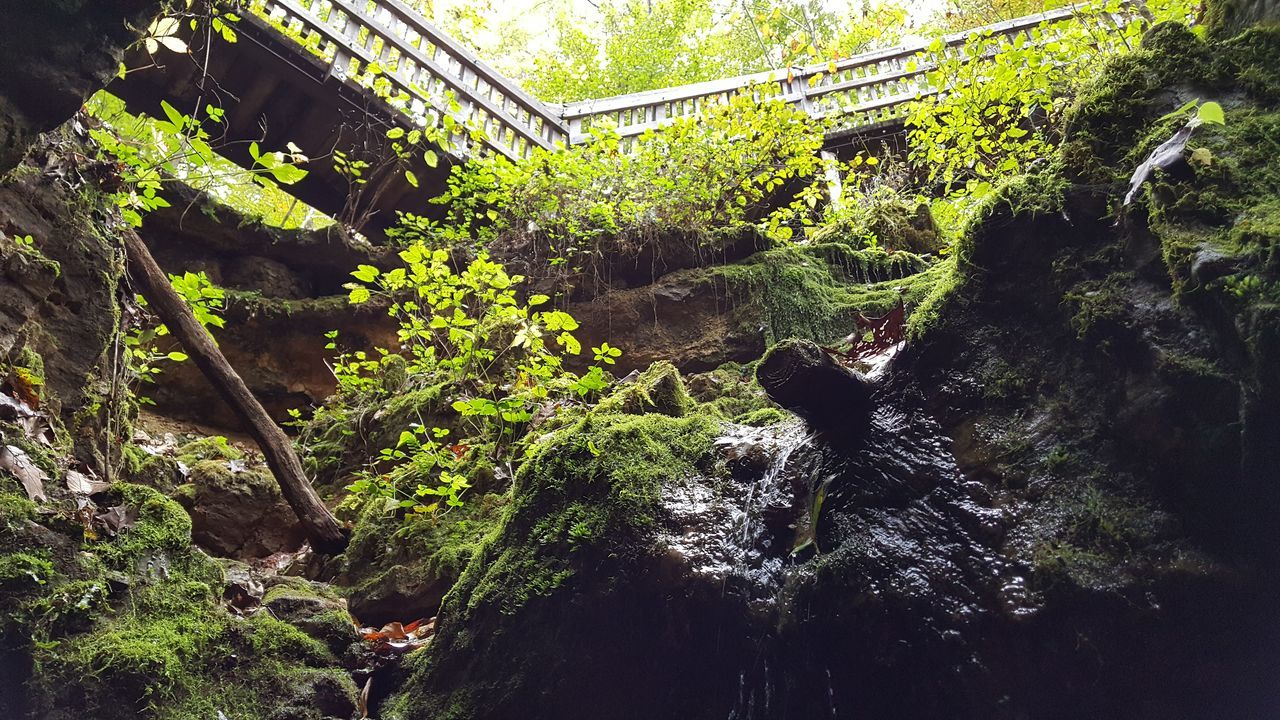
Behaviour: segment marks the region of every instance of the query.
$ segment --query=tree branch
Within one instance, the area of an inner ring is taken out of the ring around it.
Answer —
[[[314,491],[288,438],[270,417],[226,359],[188,306],[172,287],[167,276],[158,265],[143,242],[130,228],[124,235],[126,253],[132,278],[159,318],[177,339],[218,393],[228,404],[261,448],[286,500],[297,515],[314,548],[321,553],[336,554],[345,548],[347,539],[335,518]]]

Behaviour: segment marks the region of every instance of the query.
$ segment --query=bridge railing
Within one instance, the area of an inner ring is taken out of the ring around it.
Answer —
[[[595,123],[607,118],[623,138],[634,137],[700,111],[703,107],[749,89],[759,95],[774,96],[817,117],[834,117],[836,130],[869,127],[902,119],[910,102],[939,91],[928,84],[925,75],[937,65],[920,60],[930,43],[922,41],[916,44],[868,52],[830,63],[754,74],[658,90],[564,104],[560,114],[569,132],[569,143],[582,141]],[[971,35],[986,32],[1011,39],[1022,34],[1032,41],[1032,31],[1043,25],[1070,18],[1076,10],[1063,8],[946,36],[944,52],[959,53]]]
[[[778,97],[815,117],[833,118],[832,132],[869,128],[902,120],[913,100],[946,90],[930,87],[926,74],[937,66],[928,59],[928,42],[873,51],[828,63],[560,105],[542,103],[499,74],[399,0],[250,0],[250,9],[329,64],[331,75],[376,89],[388,103],[421,123],[432,113],[451,113],[459,123],[483,129],[490,147],[513,159],[526,157],[535,149],[585,141],[593,125],[608,119],[625,141],[699,112],[709,104],[748,90],[759,95]],[[1068,7],[945,36],[943,53],[961,53],[969,37],[980,32],[1012,40],[1021,34],[1031,42],[1047,42],[1053,35],[1036,29],[1072,17],[1077,8]]]
[[[248,9],[297,42],[310,53],[328,62],[332,76],[373,88],[387,103],[420,123],[429,122],[432,114],[450,114],[463,126],[479,127],[485,134],[490,147],[514,159],[525,157],[536,147],[549,148],[568,139],[559,117],[546,105],[531,97],[421,17],[420,13],[397,0],[252,0]]]

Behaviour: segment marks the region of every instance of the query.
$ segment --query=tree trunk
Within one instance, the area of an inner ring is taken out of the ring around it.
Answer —
[[[772,348],[762,360],[756,371],[757,380],[772,400],[803,417],[814,429],[853,429],[866,423],[874,406],[871,383],[862,375],[835,362],[830,355],[812,342],[800,340],[787,340]]]
[[[215,389],[244,424],[263,452],[285,498],[301,522],[314,548],[321,552],[333,554],[344,550],[347,540],[337,521],[312,488],[288,437],[269,416],[228,362],[185,302],[172,287],[168,278],[155,261],[146,246],[136,233],[130,230],[125,233],[125,245],[131,276],[161,321],[167,326]]]

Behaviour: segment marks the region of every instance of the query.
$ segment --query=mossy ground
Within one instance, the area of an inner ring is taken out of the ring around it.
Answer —
[[[4,631],[0,654],[15,674],[7,677],[0,704],[41,718],[162,718],[203,720],[223,714],[229,718],[322,718],[313,697],[301,697],[326,684],[340,689],[333,702],[350,704],[355,688],[328,648],[296,628],[262,613],[246,619],[231,616],[221,605],[222,573],[220,566],[191,545],[191,521],[181,507],[157,491],[140,485],[118,484],[110,491],[134,521],[117,535],[87,534],[77,522],[35,514],[35,506],[7,490],[0,497],[0,522],[6,546],[28,548],[0,554],[0,606]]]

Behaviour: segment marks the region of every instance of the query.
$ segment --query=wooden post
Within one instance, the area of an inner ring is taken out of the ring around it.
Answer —
[[[168,277],[158,265],[141,239],[133,230],[127,230],[124,235],[126,254],[132,279],[157,315],[179,341],[201,371],[246,427],[263,452],[268,464],[280,486],[284,497],[298,517],[313,547],[320,552],[334,555],[345,548],[347,539],[337,521],[312,488],[288,437],[269,416],[225,358],[189,307],[172,287]]]

